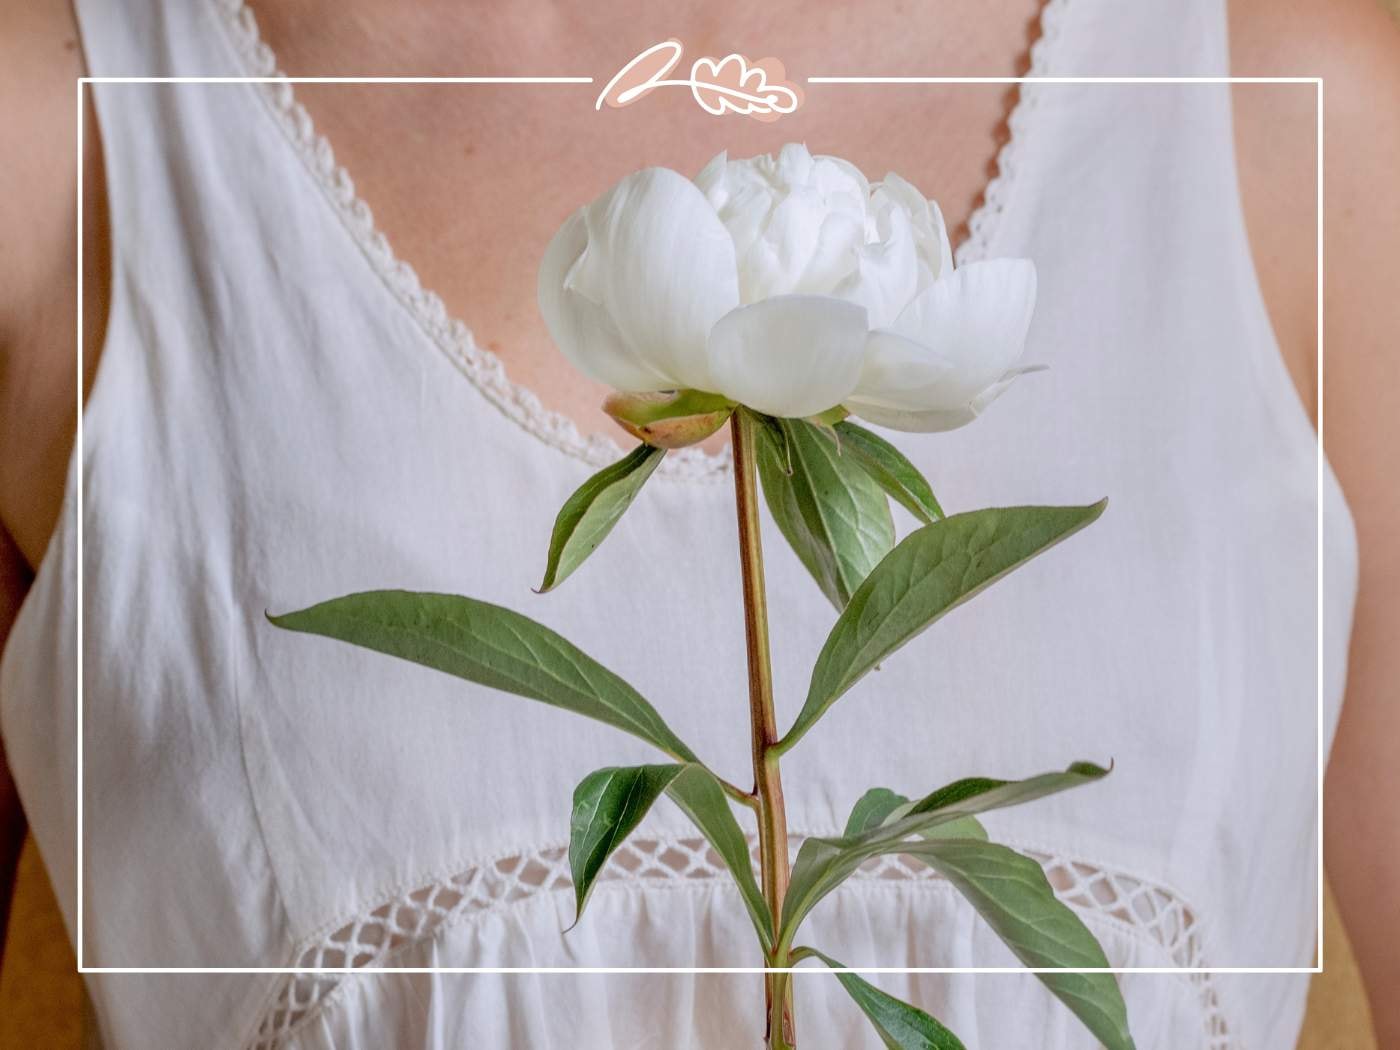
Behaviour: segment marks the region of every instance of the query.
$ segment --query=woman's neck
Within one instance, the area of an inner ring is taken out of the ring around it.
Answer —
[[[419,0],[411,5],[392,0],[286,0],[264,4],[250,3],[279,54],[296,53],[307,65],[296,72],[309,75],[403,74],[428,75],[498,75],[566,72],[603,78],[648,45],[669,37],[681,40],[692,54],[722,55],[737,50],[751,57],[778,56],[798,75],[846,72],[993,76],[1023,73],[1029,40],[1035,35],[1042,0],[941,0],[936,4],[911,4],[904,0],[870,0],[859,5],[805,0],[771,0],[763,5],[724,0],[668,9],[648,0],[624,0],[592,5],[501,0],[464,6],[459,0]]]

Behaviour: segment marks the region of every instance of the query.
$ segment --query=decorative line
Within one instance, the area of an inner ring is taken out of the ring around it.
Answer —
[[[593,77],[550,76],[288,76],[275,74],[259,76],[86,76],[77,78],[83,83],[122,84],[171,84],[194,83],[201,84],[246,83],[337,84],[593,84]]]
[[[1120,85],[1151,84],[1321,84],[1321,77],[1239,77],[1217,76],[1055,76],[1032,73],[1025,76],[811,76],[806,78],[807,83],[848,84],[1112,84]]]

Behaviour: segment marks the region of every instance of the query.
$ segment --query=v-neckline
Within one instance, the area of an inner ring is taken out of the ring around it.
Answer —
[[[500,356],[479,344],[466,320],[451,315],[439,294],[423,285],[414,267],[397,255],[366,202],[358,196],[349,172],[336,161],[332,147],[296,96],[290,81],[261,81],[254,84],[277,125],[376,273],[418,325],[487,401],[533,437],[575,459],[599,468],[620,459],[626,452],[613,438],[601,433],[584,434],[574,417],[547,407],[533,390],[511,379]],[[1021,84],[1007,122],[1007,136],[995,156],[995,172],[982,187],[981,200],[967,220],[968,237],[954,252],[958,266],[986,257],[1017,182],[1022,147],[1028,135],[1039,94],[1034,84]],[[254,13],[246,0],[209,0],[217,9],[247,77],[284,78],[276,54],[262,38]],[[655,471],[657,476],[688,481],[724,481],[732,472],[732,451],[727,445],[715,454],[696,447],[670,452]],[[1047,76],[1070,0],[1044,0],[1037,17],[1027,78]]]

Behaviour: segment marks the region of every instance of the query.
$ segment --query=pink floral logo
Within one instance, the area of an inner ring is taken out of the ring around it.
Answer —
[[[772,57],[751,61],[737,52],[719,59],[703,56],[692,62],[689,79],[667,79],[682,59],[684,45],[672,38],[646,49],[619,70],[596,99],[595,110],[605,104],[616,109],[635,103],[659,87],[688,87],[699,106],[716,117],[731,112],[769,123],[799,108],[804,98],[797,85],[786,80],[786,72],[781,61]]]

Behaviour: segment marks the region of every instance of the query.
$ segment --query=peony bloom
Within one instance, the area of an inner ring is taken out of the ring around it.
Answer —
[[[850,163],[790,143],[778,155],[733,161],[720,153],[692,180],[666,168],[636,171],[568,219],[548,246],[539,274],[539,304],[553,339],[577,369],[621,392],[705,391],[776,417],[810,417],[839,407],[878,424],[910,431],[947,430],[970,421],[1014,379],[1035,299],[1035,267],[1027,260],[991,260],[954,268],[946,229],[938,206],[893,172],[873,185]]]

